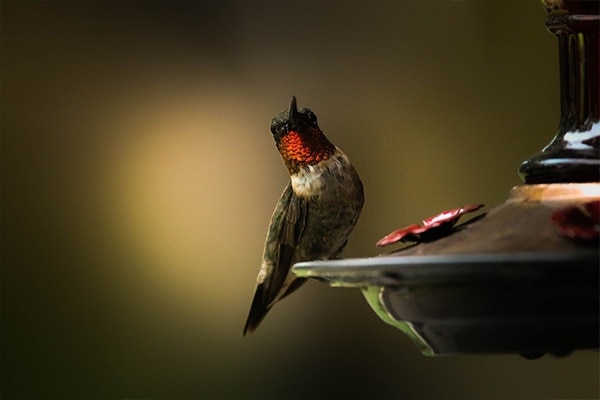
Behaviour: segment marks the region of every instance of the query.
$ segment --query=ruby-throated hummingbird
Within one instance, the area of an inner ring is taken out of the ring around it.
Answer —
[[[257,278],[257,284],[247,321],[243,330],[244,335],[255,330],[273,305],[300,287],[307,279],[294,276],[290,271],[292,265],[300,261],[321,260],[335,258],[344,247],[360,215],[364,201],[363,185],[356,171],[345,154],[328,140],[318,126],[316,115],[308,108],[297,109],[295,96],[291,99],[290,108],[279,113],[271,122],[271,132],[291,179],[279,200],[272,216],[267,235],[261,266]]]

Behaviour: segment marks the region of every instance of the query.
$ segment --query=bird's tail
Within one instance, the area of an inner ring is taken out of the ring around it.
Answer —
[[[243,331],[242,335],[245,336],[245,335],[253,332],[257,328],[268,312],[270,310],[271,306],[265,297],[264,288],[261,284],[256,289],[252,303],[250,309]]]
[[[243,336],[253,332],[259,325],[273,305],[278,301],[281,300],[296,290],[306,282],[306,278],[295,278],[290,283],[275,299],[271,299],[272,296],[268,297],[265,292],[265,287],[261,284],[257,286],[246,323],[243,330]]]

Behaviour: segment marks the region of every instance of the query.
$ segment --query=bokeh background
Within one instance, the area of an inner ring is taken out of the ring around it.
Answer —
[[[390,231],[452,207],[480,201],[491,207],[504,202],[511,187],[521,183],[516,171],[520,163],[549,142],[559,124],[558,53],[556,39],[545,28],[546,13],[538,1],[431,1],[286,2],[1,2],[2,264],[2,397],[365,398],[594,398],[598,397],[599,353],[581,351],[564,358],[546,356],[533,362],[511,355],[427,358],[404,335],[376,318],[358,290],[332,288],[314,281],[275,307],[255,334],[241,338],[271,212],[288,178],[269,132],[270,118],[288,105],[293,93],[301,106],[313,108],[325,133],[351,157],[365,184],[367,199],[363,214],[343,256],[361,257],[379,254],[373,243]]]

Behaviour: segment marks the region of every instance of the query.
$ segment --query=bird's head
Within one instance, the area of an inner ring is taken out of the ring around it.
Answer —
[[[278,149],[286,165],[291,172],[297,171],[301,167],[306,165],[315,164],[330,157],[335,152],[335,147],[325,136],[318,126],[316,115],[309,108],[303,108],[298,110],[295,97],[293,96],[291,101],[290,108],[281,112],[272,119],[271,126],[271,130]]]

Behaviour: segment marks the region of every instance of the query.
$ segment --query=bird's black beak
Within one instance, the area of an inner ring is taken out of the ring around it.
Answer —
[[[296,100],[295,96],[292,96],[291,102],[289,110],[289,114],[288,119],[291,126],[292,124],[292,127],[297,120],[298,122],[298,112],[297,107]]]

